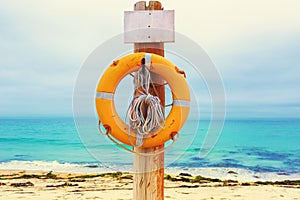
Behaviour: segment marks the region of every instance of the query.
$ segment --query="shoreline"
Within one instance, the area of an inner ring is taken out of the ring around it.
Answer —
[[[281,172],[255,171],[243,168],[217,167],[188,168],[176,167],[165,167],[165,174],[173,174],[188,173],[194,176],[201,176],[211,178],[216,178],[224,180],[229,179],[239,181],[249,182],[262,181],[273,181],[296,180],[300,180],[300,172],[294,173],[289,173],[282,170]],[[45,161],[11,161],[9,162],[0,162],[0,171],[14,171],[21,172],[19,171],[40,172],[47,172],[52,171],[56,173],[65,173],[82,174],[86,173],[90,174],[95,173],[110,173],[118,171],[133,173],[133,165],[123,165],[107,166],[99,164],[79,163],[60,163],[56,161],[49,162]]]
[[[132,199],[133,176],[131,173],[121,172],[99,173],[69,173],[25,171],[0,170],[0,199],[18,199],[21,197],[25,199],[100,199],[127,200]],[[262,196],[265,199],[300,199],[300,180],[296,181],[270,182],[243,182],[231,180],[223,180],[210,178],[206,178],[201,176],[193,176],[187,173],[182,173],[175,175],[165,174],[165,199],[209,199],[213,198],[234,199],[261,199]]]
[[[114,172],[98,173],[66,172],[43,171],[27,170],[0,170],[0,180],[7,180],[30,179],[48,179],[61,180],[65,179],[67,180],[78,179],[82,178],[83,179],[88,178],[86,179],[101,177],[105,178],[109,177],[118,179],[119,180],[124,179],[128,179],[132,180],[134,175],[133,173],[127,172]],[[182,172],[178,174],[171,174],[165,173],[164,179],[171,182],[175,182],[198,183],[200,184],[205,183],[220,183],[216,185],[220,187],[222,182],[224,187],[228,183],[234,183],[229,185],[246,185],[244,186],[252,185],[256,186],[261,185],[279,185],[296,186],[300,189],[300,179],[296,180],[288,180],[288,179],[281,181],[259,181],[261,180],[253,181],[238,180],[217,178],[206,177],[199,175],[194,176],[194,175],[188,173]],[[230,171],[232,173],[236,172]]]

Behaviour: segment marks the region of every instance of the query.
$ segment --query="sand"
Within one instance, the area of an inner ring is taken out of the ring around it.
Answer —
[[[31,200],[36,199],[43,200],[68,199],[66,200],[91,199],[118,200],[128,200],[132,199],[133,193],[132,189],[133,183],[131,174],[125,173],[91,174],[78,174],[56,173],[34,172],[24,172],[2,171],[0,174],[0,199],[6,200],[25,199]],[[192,181],[199,180],[194,177],[174,175],[166,177],[165,184],[164,196],[166,200],[209,200],[213,199],[226,200],[232,199],[245,200],[260,200],[258,199],[267,200],[271,199],[290,200],[300,200],[300,186],[298,182],[281,184],[281,183],[269,185],[245,182],[211,180],[207,179],[201,179],[201,181]]]

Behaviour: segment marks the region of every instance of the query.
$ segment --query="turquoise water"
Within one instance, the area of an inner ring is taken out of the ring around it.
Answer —
[[[245,119],[241,120],[226,120],[221,136],[209,155],[203,158],[199,158],[199,152],[209,126],[209,121],[201,120],[198,127],[198,121],[189,121],[181,132],[181,140],[165,154],[166,161],[165,165],[171,168],[187,169],[198,168],[233,168],[244,169],[256,172],[271,172],[288,175],[300,173],[300,119]],[[18,164],[20,169],[24,163],[35,163],[35,165],[42,161],[47,163],[66,164],[81,164],[92,168],[113,166],[117,168],[126,168],[132,164],[132,155],[108,141],[105,137],[97,133],[97,124],[91,124],[91,122],[87,122],[87,138],[92,138],[89,140],[85,140],[83,135],[78,134],[76,128],[75,124],[72,118],[37,118],[35,119],[0,119],[0,166],[9,163]]]

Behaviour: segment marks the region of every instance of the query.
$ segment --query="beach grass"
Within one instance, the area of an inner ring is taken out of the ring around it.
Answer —
[[[21,179],[25,180],[30,179],[47,179],[62,180],[66,180],[72,182],[84,182],[87,180],[97,178],[110,178],[118,180],[133,180],[133,174],[126,172],[112,172],[108,173],[88,174],[83,174],[77,175],[79,174],[61,173],[54,173],[50,171],[46,173],[42,172],[31,172],[20,171],[22,172],[12,173],[2,172],[0,175],[0,180],[10,180]],[[273,185],[278,186],[282,185],[287,186],[300,186],[300,180],[295,180],[273,181],[266,181],[246,182],[234,180],[223,180],[216,178],[212,178],[204,177],[199,175],[197,176],[193,176],[187,173],[181,173],[177,175],[165,174],[164,179],[171,182],[176,182],[198,184],[201,186],[201,184],[214,183],[221,183],[225,186],[234,186],[238,185],[245,186]]]
[[[21,198],[30,200],[39,199],[101,199],[124,200],[132,200],[133,174],[126,172],[116,172],[88,174],[50,172],[38,172],[22,171],[18,172],[6,171],[0,172],[0,199],[9,199],[16,200]],[[172,174],[165,174],[165,200],[190,199],[199,199],[203,200],[214,199],[260,199],[259,197],[263,196],[265,200],[274,199],[299,199],[300,195],[300,180],[270,181],[260,181],[252,182],[212,178],[200,176],[193,176],[187,173],[180,173],[176,175]]]

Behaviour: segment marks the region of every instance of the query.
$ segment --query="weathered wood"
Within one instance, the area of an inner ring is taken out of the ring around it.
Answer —
[[[161,153],[157,155],[148,156],[144,156],[136,154],[134,156],[134,187],[133,185],[134,200],[164,200],[164,153]],[[134,43],[134,52],[143,52],[154,53],[159,55],[164,56],[164,43]],[[160,99],[163,107],[165,103],[165,92],[164,81],[158,75],[151,73],[151,79],[155,84],[149,88],[149,92],[154,95],[157,95]],[[150,1],[148,7],[145,1],[142,1],[135,4],[134,10],[162,10],[162,6],[160,2],[156,1]],[[164,145],[151,148],[135,148],[135,151],[141,153],[147,153],[152,154],[164,148]]]

